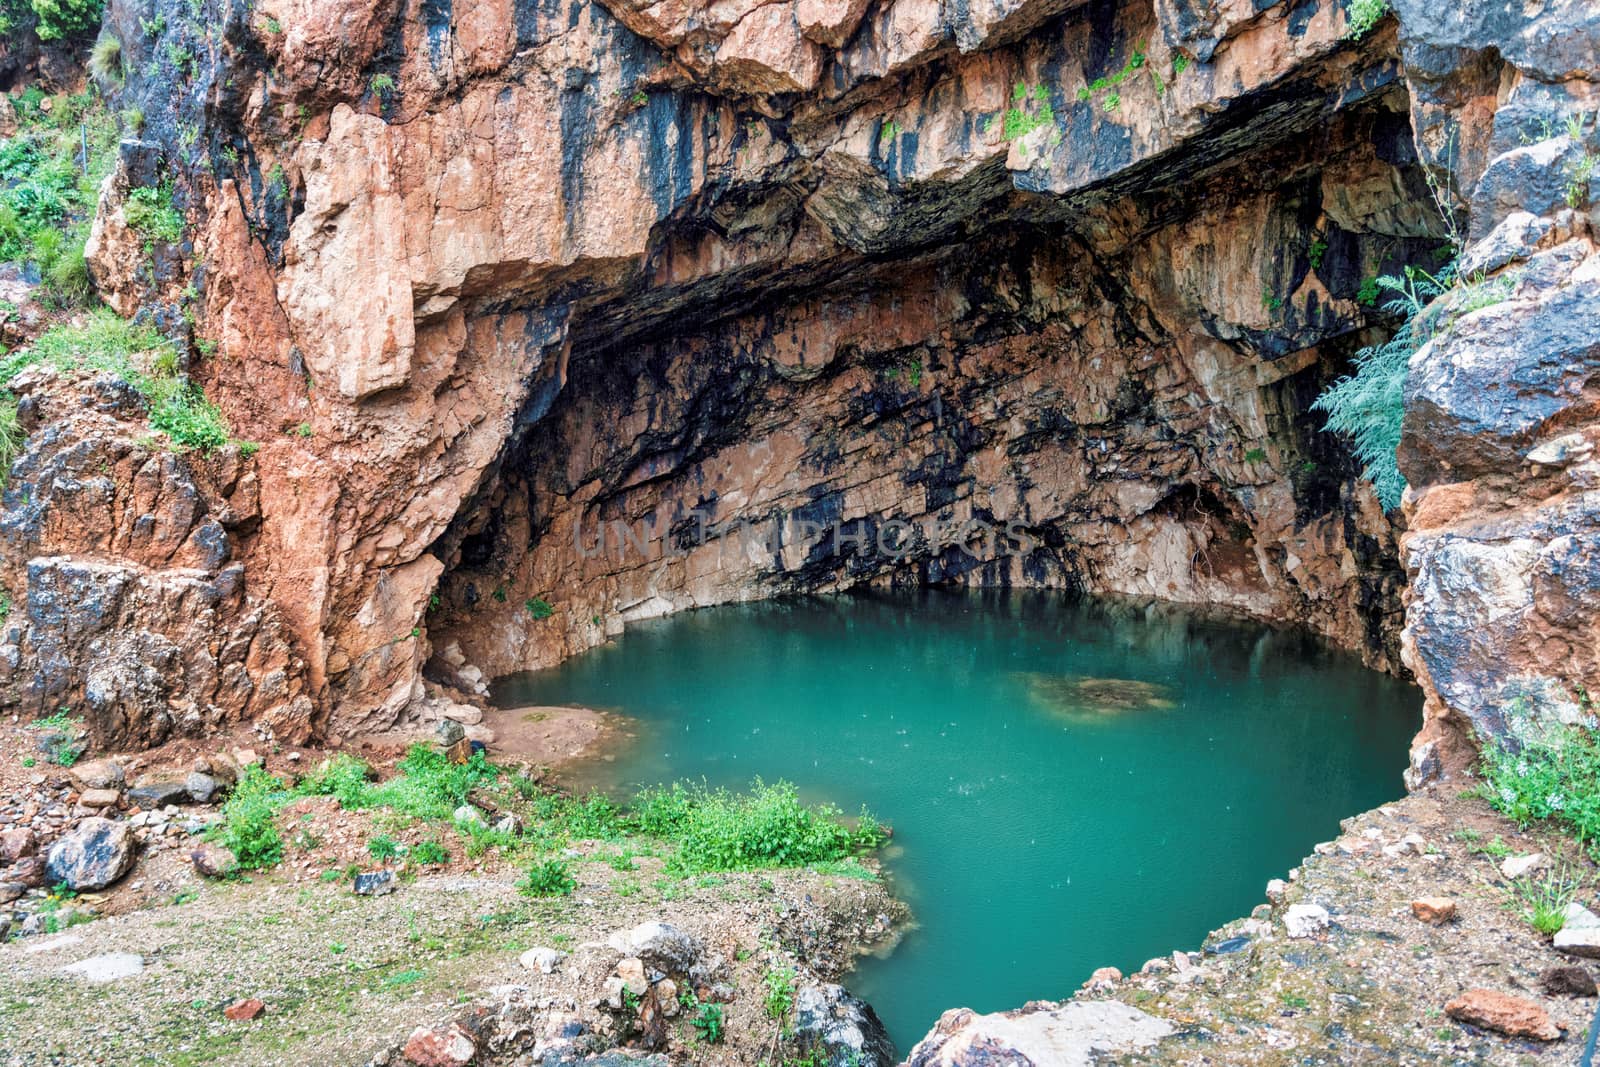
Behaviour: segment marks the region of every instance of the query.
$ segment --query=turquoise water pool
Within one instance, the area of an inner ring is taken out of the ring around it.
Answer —
[[[740,787],[756,776],[794,781],[808,799],[869,808],[896,830],[887,865],[895,892],[912,906],[918,924],[886,959],[865,958],[847,983],[876,1007],[903,1053],[950,1006],[997,1010],[1070,995],[1096,966],[1131,968],[1178,947],[1195,948],[1207,931],[1262,901],[1262,887],[1336,832],[1339,819],[1400,796],[1408,741],[1420,723],[1421,693],[1305,636],[1161,611],[1071,602],[1049,593],[928,591],[800,599],[708,609],[632,626],[621,639],[550,670],[509,678],[496,694],[500,703],[584,704],[619,710],[638,720],[638,737],[613,759],[581,768],[582,783],[615,791],[681,777]]]

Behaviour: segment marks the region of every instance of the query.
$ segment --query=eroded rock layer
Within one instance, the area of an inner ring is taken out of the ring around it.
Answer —
[[[1316,436],[1306,406],[1368,329],[1360,280],[1437,245],[1440,232],[1411,150],[1398,67],[1384,42],[1349,45],[1340,7],[1017,4],[959,11],[901,1],[874,5],[783,4],[700,10],[566,2],[540,6],[263,5],[254,15],[225,11],[178,99],[130,79],[146,102],[152,139],[178,158],[187,126],[199,123],[206,152],[191,149],[204,221],[206,329],[227,353],[201,371],[243,432],[265,444],[256,460],[265,510],[245,568],[251,592],[279,604],[306,663],[306,686],[336,732],[391,726],[426,697],[420,670],[437,646],[492,674],[550,662],[635,618],[693,604],[874,580],[1014,581],[1209,603],[1315,628],[1392,666],[1399,583],[1389,528],[1336,442]],[[572,536],[608,520],[674,523],[699,504],[713,523],[778,519],[1019,523],[1032,549],[1000,562],[920,543],[902,560],[788,545],[709,568],[704,550],[684,561],[584,559]],[[123,37],[148,74],[169,57]]]
[[[1373,278],[1417,264],[1435,270],[1462,219],[1486,272],[1569,243],[1540,275],[1564,286],[1586,279],[1589,223],[1565,176],[1591,147],[1561,129],[1591,95],[1593,18],[1570,1],[1512,15],[1486,4],[1402,15],[1352,41],[1342,3],[1016,0],[949,6],[910,0],[673,5],[567,0],[480,3],[115,0],[102,31],[122,44],[118,101],[144,121],[105,190],[90,249],[97,287],[114,306],[206,343],[188,366],[258,453],[236,457],[256,510],[203,539],[204,560],[172,562],[236,590],[201,632],[157,627],[181,658],[233,663],[269,617],[277,684],[215,685],[203,671],[104,702],[104,732],[138,738],[250,717],[290,733],[384,730],[497,674],[552,662],[638,619],[691,605],[872,582],[1012,583],[1184,601],[1311,627],[1387,669],[1399,668],[1402,585],[1393,524],[1310,402],[1395,323],[1373,308]],[[1561,418],[1494,437],[1471,412],[1472,384],[1452,396],[1415,393],[1409,662],[1422,676],[1438,741],[1451,713],[1481,724],[1458,684],[1540,629],[1455,618],[1432,593],[1463,549],[1428,532],[1482,508],[1453,509],[1474,448],[1510,457]],[[5,581],[25,610],[12,617],[12,691],[35,705],[89,693],[87,666],[49,667],[48,558],[113,567],[154,565],[113,537],[102,551],[19,542]],[[123,209],[130,191],[175,177],[190,240],[150,256]],[[7,494],[7,522],[42,484],[47,439],[36,434]],[[129,672],[167,675],[151,642],[120,642]],[[232,482],[204,480],[195,515],[228,510]],[[1511,307],[1500,313],[1507,345],[1537,337]],[[1572,354],[1586,351],[1581,328],[1551,327]]]

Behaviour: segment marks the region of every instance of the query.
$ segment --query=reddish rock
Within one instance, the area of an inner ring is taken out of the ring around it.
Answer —
[[[99,809],[117,806],[121,796],[120,790],[107,788],[105,789],[88,789],[78,798],[79,802],[84,808]]]
[[[431,1028],[417,1028],[404,1045],[403,1055],[407,1061],[420,1067],[464,1067],[472,1062],[477,1052],[476,1044],[470,1035],[457,1025],[453,1023],[446,1026]]]
[[[1445,1005],[1445,1013],[1456,1021],[1489,1029],[1511,1036],[1542,1041],[1556,1041],[1562,1036],[1562,1031],[1551,1019],[1546,1009],[1531,1000],[1494,990],[1480,988],[1469,990]]]
[[[6,879],[29,888],[42,888],[47,882],[47,865],[44,858],[36,855],[31,855],[18,860],[7,868],[4,873]]]
[[[1433,925],[1442,925],[1453,920],[1457,913],[1457,905],[1453,899],[1442,897],[1425,897],[1412,901],[1410,906],[1413,916],[1420,921]]]
[[[224,1008],[224,1015],[231,1021],[248,1021],[256,1019],[265,1012],[265,1004],[258,998],[247,998],[235,1002]]]
[[[237,858],[232,851],[224,847],[209,843],[203,843],[190,851],[189,857],[197,872],[208,878],[222,878],[233,872],[237,866]]]
[[[25,828],[12,828],[0,831],[0,865],[10,864],[35,853],[37,844],[33,830]]]

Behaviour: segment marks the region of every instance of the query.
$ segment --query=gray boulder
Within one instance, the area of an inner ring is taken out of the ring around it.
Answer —
[[[816,1067],[891,1067],[898,1062],[892,1042],[883,1024],[870,1005],[837,984],[814,984],[801,987],[796,994],[794,1006],[794,1039]]]
[[[608,938],[608,945],[628,957],[637,957],[646,964],[668,974],[688,974],[705,952],[705,947],[699,939],[675,926],[659,921],[649,921],[641,924],[627,931],[619,931]]]
[[[100,817],[90,817],[82,820],[50,848],[47,859],[48,876],[52,882],[62,884],[75,891],[90,891],[102,889],[118,880],[132,867],[136,857],[136,840],[125,824]]]

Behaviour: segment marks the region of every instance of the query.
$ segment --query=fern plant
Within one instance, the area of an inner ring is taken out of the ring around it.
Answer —
[[[1401,276],[1386,275],[1377,279],[1378,288],[1393,295],[1382,309],[1402,321],[1390,341],[1360,350],[1355,357],[1356,373],[1338,380],[1314,402],[1313,408],[1328,413],[1325,429],[1348,437],[1357,456],[1364,464],[1363,475],[1373,484],[1385,512],[1398,506],[1407,483],[1398,468],[1396,457],[1404,411],[1404,391],[1410,359],[1437,331],[1448,302],[1439,300],[1454,284],[1455,268],[1452,263],[1436,275],[1408,265]]]

